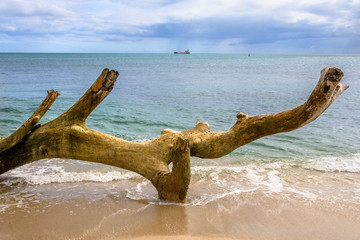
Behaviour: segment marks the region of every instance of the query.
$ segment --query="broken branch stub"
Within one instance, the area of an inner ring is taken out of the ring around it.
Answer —
[[[8,137],[0,140],[0,174],[27,163],[46,158],[60,158],[75,159],[106,164],[129,170],[139,174],[150,180],[159,193],[159,198],[179,202],[185,202],[190,180],[190,156],[196,156],[202,158],[217,158],[228,154],[239,147],[262,137],[277,133],[291,131],[303,126],[314,120],[325,111],[340,94],[349,87],[340,82],[343,74],[340,69],[333,67],[327,67],[322,70],[318,83],[308,99],[305,103],[293,109],[277,113],[254,116],[248,116],[243,113],[237,114],[237,120],[233,127],[225,132],[212,132],[208,123],[197,122],[196,126],[192,129],[179,132],[168,129],[163,130],[158,138],[151,141],[141,143],[131,142],[103,133],[88,128],[85,123],[88,116],[106,97],[110,93],[119,74],[113,70],[104,69],[100,76],[84,95],[68,110],[57,118],[42,126],[35,128],[36,124],[49,108],[59,94],[52,90],[30,119],[18,130]],[[171,162],[173,166],[171,171],[168,166]]]

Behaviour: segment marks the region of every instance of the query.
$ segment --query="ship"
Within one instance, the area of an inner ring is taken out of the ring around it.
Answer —
[[[190,54],[190,51],[188,49],[183,52],[176,52],[175,50],[174,54]]]

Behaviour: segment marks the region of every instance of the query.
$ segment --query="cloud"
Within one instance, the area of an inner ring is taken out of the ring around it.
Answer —
[[[0,34],[6,36],[6,41],[20,42],[36,40],[48,42],[49,46],[60,40],[70,42],[76,47],[86,42],[86,46],[95,46],[99,49],[109,50],[109,46],[116,43],[127,45],[129,50],[140,49],[141,44],[148,44],[148,49],[162,50],[156,42],[166,43],[162,51],[168,51],[172,48],[187,45],[198,46],[200,49],[216,49],[232,51],[244,49],[255,45],[260,46],[276,45],[280,42],[290,49],[297,46],[301,51],[301,41],[307,48],[311,43],[311,39],[327,41],[325,45],[338,43],[339,38],[350,44],[351,48],[360,51],[360,46],[356,44],[360,34],[360,6],[359,1],[335,0],[300,0],[296,1],[282,0],[271,1],[251,0],[150,0],[146,1],[134,0],[130,1],[120,0],[56,0],[52,1],[38,0],[29,1],[21,0],[2,0],[0,4]],[[0,51],[7,50],[0,47]],[[332,49],[336,49],[335,44]]]
[[[60,17],[64,15],[73,14],[67,10],[57,6],[53,4],[50,4],[44,1],[34,1],[12,0],[2,0],[0,4],[0,12],[2,16],[13,17],[29,17],[33,16],[40,17]]]
[[[68,29],[67,25],[75,20],[75,14],[71,11],[60,7],[54,4],[50,4],[45,1],[33,1],[11,0],[2,0],[0,4],[0,30],[1,32],[10,36],[27,36],[32,37],[35,35],[44,35],[50,33],[64,32]]]

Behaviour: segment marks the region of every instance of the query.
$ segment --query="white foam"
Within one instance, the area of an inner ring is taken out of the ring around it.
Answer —
[[[294,193],[295,195],[296,196],[301,198],[304,199],[316,200],[318,197],[319,196],[315,194],[310,192],[307,190],[306,189],[300,190],[293,188],[287,188],[287,191]]]
[[[101,182],[105,183],[106,182],[110,182],[116,180],[122,180],[134,178],[134,174],[130,173],[121,173],[117,171],[110,171],[105,173],[97,172],[67,172],[63,171],[61,172],[45,175],[36,175],[28,176],[24,177],[26,182],[30,184],[40,184],[61,183],[80,182],[84,181]]]
[[[359,153],[344,157],[340,156],[332,156],[322,157],[314,159],[310,159],[303,163],[303,168],[308,169],[321,171],[328,172],[343,172],[360,173],[360,153]]]
[[[258,175],[259,171],[249,168],[247,169],[246,170],[247,173],[246,176],[250,183],[256,186],[260,185],[263,180],[263,176],[262,178],[259,174]]]
[[[267,178],[268,180],[261,183],[268,187],[270,193],[279,193],[283,191],[283,188],[282,179],[276,175],[280,173],[279,172],[275,170],[274,170],[267,173]]]
[[[256,191],[260,191],[270,195],[274,193],[283,193],[285,189],[284,184],[284,180],[280,175],[279,164],[275,164],[275,168],[279,170],[270,169],[254,164],[249,164],[242,166],[194,166],[192,172],[195,176],[200,177],[197,183],[197,188],[201,187],[201,193],[197,194],[200,196],[189,196],[190,205],[204,205],[219,199],[231,196],[237,196],[243,193],[251,193]],[[190,187],[190,194],[192,191]]]
[[[54,159],[50,161],[48,158],[47,160],[43,160],[36,163],[26,165],[8,172],[1,176],[5,179],[2,183],[7,185],[18,184],[21,180],[28,184],[36,185],[40,185],[54,183],[66,183],[87,181],[98,182],[109,182],[117,180],[126,180],[140,177],[137,173],[132,172],[105,166],[102,168],[97,165],[93,165],[90,163],[86,163],[78,161],[75,163],[66,163],[69,165],[65,165],[65,162],[69,162],[69,160],[64,160]],[[78,170],[72,171],[70,165],[78,165],[80,166]]]
[[[315,199],[329,191],[323,188],[313,187],[313,183],[319,183],[322,179],[322,174],[315,179],[301,174],[289,179],[289,173],[296,172],[299,165],[306,169],[311,169],[328,172],[338,171],[353,172],[360,172],[360,154],[355,154],[348,157],[325,157],[307,160],[303,159],[290,161],[260,162],[260,161],[252,163],[221,165],[217,162],[204,166],[195,163],[192,167],[192,177],[186,205],[198,206],[207,204],[223,198],[232,198],[237,199],[242,193],[249,193],[260,192],[270,197],[280,197],[285,198],[292,197],[311,200]],[[103,165],[79,161],[75,161],[60,159],[46,159],[16,169],[6,173],[1,176],[1,183],[9,186],[24,183],[32,185],[41,185],[55,183],[67,183],[87,181],[103,183],[120,180],[132,180],[127,190],[126,188],[126,197],[134,200],[145,201],[151,204],[174,204],[170,202],[159,201],[156,190],[149,181],[137,174],[132,172]],[[355,192],[353,197],[359,200],[360,192]],[[325,183],[331,185],[325,178]],[[296,169],[291,167],[296,165]]]
[[[199,206],[206,205],[217,200],[232,196],[235,196],[245,193],[253,192],[258,189],[251,189],[247,190],[241,189],[235,189],[231,191],[225,191],[221,193],[205,194],[203,196],[195,197],[188,196],[188,202],[182,205],[196,206]]]

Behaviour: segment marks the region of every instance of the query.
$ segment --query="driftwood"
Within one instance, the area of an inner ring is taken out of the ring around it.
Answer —
[[[348,86],[340,82],[343,75],[342,71],[334,67],[327,67],[321,71],[320,80],[306,102],[294,109],[272,114],[267,114],[256,116],[248,116],[242,113],[237,114],[237,120],[231,129],[225,132],[212,132],[207,122],[202,123],[198,121],[193,129],[179,132],[168,129],[163,130],[158,138],[151,141],[139,143],[126,141],[122,139],[90,129],[86,126],[85,121],[90,114],[111,91],[119,74],[113,70],[104,69],[100,76],[88,90],[70,109],[55,119],[41,126],[36,124],[60,94],[54,90],[48,91],[48,95],[32,116],[16,131],[8,137],[0,140],[0,174],[17,167],[34,161],[46,158],[62,158],[82,160],[106,164],[133,171],[150,180],[159,193],[159,198],[179,202],[185,201],[191,175],[190,166],[190,156],[195,156],[201,158],[218,158],[228,154],[237,148],[267,135],[294,130],[307,124],[314,120],[331,105],[331,104]],[[173,162],[172,170],[167,166]]]

